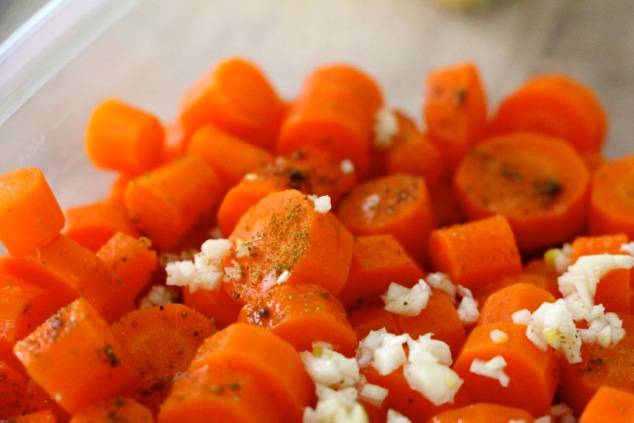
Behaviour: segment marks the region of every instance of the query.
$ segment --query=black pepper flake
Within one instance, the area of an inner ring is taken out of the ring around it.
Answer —
[[[106,345],[104,349],[103,348],[103,353],[106,359],[106,360],[111,367],[115,367],[120,364],[119,363],[119,359],[116,355],[114,350],[111,345]]]
[[[261,307],[257,309],[257,314],[259,318],[264,319],[269,317],[270,316],[270,312],[267,308],[263,307]]]

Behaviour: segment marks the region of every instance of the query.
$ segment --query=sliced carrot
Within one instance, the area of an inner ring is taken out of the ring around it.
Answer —
[[[254,303],[245,305],[240,314],[239,321],[253,324],[269,328],[272,332],[292,345],[298,351],[311,351],[314,342],[318,341],[330,343],[337,352],[349,357],[354,357],[358,343],[357,337],[349,322],[344,308],[337,298],[320,286],[311,283],[297,284],[283,284],[274,286]]]
[[[442,180],[439,185],[430,189],[430,195],[433,200],[432,203],[432,207],[435,213],[436,221],[438,227],[450,226],[459,223],[463,223],[467,220],[464,215],[458,202],[457,196],[452,186],[452,182],[449,180]]]
[[[11,255],[16,256],[26,255],[47,244],[60,233],[64,226],[65,222],[64,214],[41,169],[37,168],[21,168],[7,173],[0,176],[0,240]]]
[[[207,339],[199,349],[189,368],[190,373],[208,366],[211,369],[225,369],[238,372],[247,372],[255,378],[260,386],[264,386],[267,395],[283,413],[284,421],[300,421],[304,408],[314,400],[314,385],[305,369],[298,352],[287,342],[280,338],[268,329],[254,325],[238,322],[218,332]]]
[[[462,388],[468,391],[474,402],[486,402],[524,409],[536,416],[545,415],[553,399],[559,380],[557,360],[553,349],[542,351],[526,337],[526,326],[509,322],[501,322],[477,326],[472,330],[454,363],[453,368],[464,381]],[[474,373],[470,369],[475,359],[487,362],[498,356],[502,357],[507,364],[501,369],[508,377],[508,385],[503,387],[502,380]],[[504,342],[495,342],[491,336],[491,332],[496,329],[505,333],[508,339]]]
[[[28,374],[70,413],[74,413],[96,400],[124,393],[135,381],[134,372],[129,368],[120,348],[106,321],[86,299],[79,298],[53,315],[27,337],[17,342],[14,351],[27,370]]]
[[[212,123],[225,130],[258,146],[272,151],[279,128],[286,109],[285,103],[279,99],[273,87],[264,74],[255,64],[243,58],[233,57],[220,62],[185,92],[181,100],[180,111],[180,121],[186,134],[191,134],[203,124]]]
[[[154,413],[158,412],[159,407],[169,393],[176,375],[187,369],[197,350],[206,338],[216,332],[216,327],[207,317],[185,305],[173,303],[135,310],[125,314],[110,326],[114,337],[122,347],[122,354],[139,376],[141,382],[131,397],[151,409]]]
[[[634,239],[634,201],[630,196],[631,188],[634,184],[634,155],[629,155],[607,162],[595,170],[592,177],[592,189],[588,222],[588,234],[595,235],[625,233],[630,239]]]
[[[532,313],[545,302],[555,302],[556,298],[548,291],[533,284],[523,282],[519,282],[506,287],[499,290],[490,295],[482,305],[478,322],[479,325],[485,325],[490,323],[505,322],[513,322],[512,314],[520,310],[527,309]]]
[[[375,304],[352,310],[348,314],[348,318],[354,331],[356,332],[358,339],[363,339],[372,331],[376,331],[384,328],[389,333],[396,334],[400,334],[400,328],[396,322],[396,315],[386,310],[383,305]]]
[[[51,422],[67,422],[70,420],[71,416],[60,404],[55,401],[49,393],[48,393],[32,379],[29,379],[27,383],[27,395],[29,407],[29,412],[34,413],[38,412],[47,413],[51,412],[56,419]]]
[[[427,128],[427,134],[440,152],[446,167],[450,174],[454,172],[460,162],[472,145],[484,136],[487,123],[487,100],[477,67],[472,63],[462,63],[456,65],[437,69],[429,73],[426,78],[422,115]]]
[[[167,163],[130,181],[126,187],[125,198],[126,209],[130,218],[140,230],[150,238],[158,250],[165,251],[175,248],[178,244],[186,239],[190,232],[200,224],[210,228],[220,200],[220,183],[214,170],[200,158],[195,156],[180,156]]]
[[[405,174],[393,174],[383,177],[369,180],[355,187],[342,200],[336,212],[337,216],[353,235],[359,236],[392,233],[411,256],[424,266],[427,261],[427,244],[430,232],[436,227],[435,219],[428,191],[423,178]]]
[[[517,284],[530,285],[534,288],[529,288],[529,292],[533,293],[535,287],[541,295],[543,290],[547,293],[555,299],[561,298],[561,294],[558,289],[557,278],[559,274],[548,275],[539,273],[536,270],[530,269],[536,265],[530,266],[524,266],[521,273],[504,274],[498,277],[493,278],[488,282],[475,288],[472,292],[473,296],[477,301],[479,305],[483,306],[490,296],[503,289],[505,289]]]
[[[537,251],[560,244],[585,230],[590,192],[590,175],[579,154],[563,140],[543,135],[527,133],[514,133],[483,141],[470,151],[456,172],[454,182],[457,198],[463,212],[468,219],[478,219],[495,214],[505,215],[513,228],[519,248],[524,252]]]
[[[85,146],[88,157],[97,168],[116,171],[127,174],[136,175],[151,169],[161,161],[165,144],[165,130],[157,117],[150,113],[116,99],[111,98],[103,102],[96,107],[91,116],[86,131]]]
[[[345,194],[356,185],[358,179],[352,165],[346,168],[346,163],[325,150],[309,146],[293,152],[286,156],[278,156],[274,162],[266,164],[254,169],[229,191],[222,201],[217,214],[218,225],[222,233],[227,235],[231,233],[241,216],[253,205],[270,193],[290,189],[296,189],[308,195],[322,196],[327,194],[330,198],[332,207],[336,207]]]
[[[515,407],[510,407],[497,404],[482,402],[476,403],[438,413],[429,419],[427,423],[484,423],[533,422],[534,418],[528,411]]]
[[[237,321],[242,307],[223,289],[213,290],[198,289],[193,292],[186,286],[183,291],[183,303],[188,306],[196,310],[211,319],[220,330]]]
[[[432,267],[436,270],[449,275],[453,283],[471,288],[483,284],[494,277],[505,274],[519,273],[522,267],[521,259],[512,230],[506,218],[500,215],[437,229],[431,232],[429,243],[429,256]]]
[[[196,130],[189,141],[185,150],[186,154],[199,156],[216,171],[222,186],[222,193],[224,193],[239,182],[247,173],[263,165],[274,161],[271,153],[265,149],[249,143],[213,125],[206,124]]]
[[[0,418],[3,421],[24,413],[28,410],[27,393],[27,378],[4,361],[0,361]]]
[[[123,397],[116,397],[96,401],[75,413],[69,423],[130,423],[134,422],[143,423],[143,422],[150,423],[154,422],[154,418],[150,409],[131,398]]]
[[[3,421],[7,423],[55,423],[63,420],[59,420],[54,413],[50,410],[41,410],[43,411],[38,411],[20,415]]]
[[[312,199],[296,190],[286,190],[270,194],[250,209],[243,216],[229,238],[236,244],[247,243],[246,254],[232,258],[240,267],[242,275],[238,278],[232,278],[224,284],[231,296],[242,302],[252,301],[267,290],[271,286],[278,283],[278,279],[288,277],[285,283],[316,283],[336,295],[346,281],[352,257],[353,243],[352,236],[331,212],[318,211]]]
[[[562,138],[579,151],[600,151],[605,141],[607,122],[606,114],[596,95],[590,88],[568,76],[561,74],[536,75],[502,100],[491,122],[491,133],[504,134],[521,131],[534,132]]]
[[[537,259],[532,259],[525,263],[522,270],[523,274],[527,275],[530,281],[531,274],[538,277],[536,285],[544,289],[545,289],[557,298],[561,297],[558,287],[558,281],[557,281],[559,274],[553,264],[548,262],[542,258],[535,258]],[[534,283],[535,280],[531,281]]]
[[[115,178],[111,183],[108,195],[107,194],[106,199],[120,205],[120,206],[125,207],[125,191],[128,184],[134,177],[126,174],[118,174]]]
[[[622,423],[634,421],[634,393],[615,388],[608,386],[602,386],[591,399],[579,417],[579,423],[601,423],[607,421],[618,423]]]
[[[369,170],[371,145],[373,138],[375,115],[383,103],[382,93],[376,83],[371,77],[360,70],[351,66],[342,64],[333,64],[316,68],[304,81],[299,95],[292,103],[283,123],[277,143],[277,153],[288,154],[303,147],[310,145],[326,149],[335,154],[341,159],[349,159],[354,163],[359,175],[365,175]]]
[[[107,200],[95,202],[72,207],[65,209],[66,225],[62,232],[69,237],[90,250],[95,252],[118,231],[123,232],[138,238],[140,234],[135,226],[130,220],[127,215],[124,207],[119,203]]]
[[[389,234],[384,234],[354,237],[353,254],[349,275],[338,296],[343,305],[348,309],[366,306],[380,301],[380,296],[386,292],[391,282],[395,282],[406,287],[411,287],[420,279],[425,276],[425,272],[418,263],[413,260],[394,236]]]

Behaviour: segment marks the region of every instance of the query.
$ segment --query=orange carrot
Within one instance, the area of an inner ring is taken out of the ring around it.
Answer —
[[[240,314],[239,321],[253,324],[269,328],[272,332],[292,345],[298,351],[311,351],[314,342],[318,341],[330,343],[336,351],[349,357],[354,357],[358,343],[358,339],[347,318],[344,308],[337,298],[320,286],[311,283],[297,284],[283,284],[274,286],[254,303],[245,305]]]
[[[226,290],[222,289],[211,291],[213,290],[198,289],[193,292],[186,286],[183,291],[183,303],[208,317],[220,330],[237,321],[242,307],[228,294]]]
[[[556,298],[548,291],[530,283],[520,282],[506,287],[499,290],[490,295],[482,305],[478,322],[479,325],[485,325],[490,323],[505,322],[513,322],[512,314],[520,310],[527,309],[532,313],[545,302],[555,302]]]
[[[337,297],[347,309],[361,307],[380,301],[380,296],[386,292],[391,282],[395,282],[401,285],[409,287],[413,286],[417,281],[425,276],[425,272],[407,253],[395,237],[390,233],[384,234],[354,237],[353,254],[349,275]]]
[[[452,66],[441,68],[428,73],[425,83],[425,94],[422,113],[429,137],[441,153],[444,163],[450,174],[454,172],[460,162],[472,145],[484,136],[487,122],[487,101],[477,68],[473,63],[463,63]]]
[[[237,373],[246,372],[256,379],[258,385],[266,387],[263,391],[267,396],[283,414],[284,421],[300,421],[304,408],[314,400],[314,385],[305,369],[298,352],[288,343],[277,336],[268,329],[254,325],[237,322],[207,338],[198,351],[188,370],[190,374],[201,369],[227,369]]]
[[[75,413],[69,423],[130,423],[134,422],[143,423],[150,423],[154,422],[154,418],[150,409],[131,398],[123,397],[116,397],[96,401]]]
[[[55,418],[52,422],[68,422],[72,416],[58,403],[39,385],[32,379],[29,379],[27,383],[27,388],[28,408],[31,413],[41,412],[44,413],[52,413]]]
[[[602,386],[590,400],[579,418],[579,423],[601,423],[607,421],[618,423],[624,423],[634,421],[634,393],[615,388],[608,386]]]
[[[159,119],[152,114],[116,99],[108,99],[97,106],[91,116],[86,131],[85,146],[88,157],[97,168],[116,171],[127,174],[136,175],[149,170],[158,165],[162,157],[165,144],[165,131]]]
[[[560,244],[583,231],[585,227],[590,193],[590,175],[578,153],[563,140],[543,135],[526,133],[513,133],[481,142],[469,152],[455,174],[454,185],[458,201],[465,216],[471,220],[497,214],[506,216],[513,229],[520,250],[524,252],[537,251]]]
[[[2,421],[8,423],[55,423],[59,421],[54,413],[50,410],[43,410],[20,415],[8,419]]]
[[[125,191],[128,184],[134,177],[126,174],[118,174],[112,182],[110,186],[109,192],[106,199],[111,201],[125,208]]]
[[[477,326],[472,330],[454,363],[453,368],[465,382],[461,388],[467,390],[474,402],[486,402],[524,409],[536,416],[545,415],[553,399],[559,380],[557,360],[553,349],[542,351],[526,337],[526,326],[509,322],[501,322]],[[503,386],[503,380],[475,373],[470,370],[475,360],[489,361],[499,356],[507,363],[502,369],[508,377],[507,386]],[[496,329],[505,333],[508,339],[504,342],[493,342],[491,332]]]
[[[286,109],[285,103],[279,99],[274,89],[262,71],[254,64],[242,58],[236,57],[221,61],[185,92],[181,100],[180,113],[180,121],[186,134],[192,134],[199,127],[207,123],[213,124],[259,147],[272,151],[279,128]]]
[[[317,68],[305,79],[299,95],[292,104],[284,120],[277,143],[277,153],[288,154],[303,147],[310,145],[326,149],[335,154],[341,159],[349,159],[354,163],[359,175],[364,175],[369,171],[371,145],[373,138],[375,115],[383,103],[382,93],[373,79],[360,70],[350,66],[341,64],[334,64]]]
[[[535,288],[539,289],[539,294],[544,294],[544,291],[554,298],[561,298],[561,294],[558,289],[557,278],[559,274],[549,275],[538,273],[536,269],[532,269],[535,265],[528,266],[524,266],[521,273],[504,274],[497,277],[493,278],[488,282],[475,288],[472,293],[479,305],[483,306],[489,297],[499,291],[510,287],[517,284],[530,285]],[[535,291],[531,288],[529,288],[530,293]]]
[[[634,204],[629,193],[634,180],[634,155],[629,155],[607,162],[595,170],[592,177],[592,190],[589,209],[588,228],[589,234],[594,235],[625,233],[629,239],[634,239],[634,220],[633,216]]]
[[[207,124],[197,129],[192,136],[186,148],[186,154],[199,156],[216,171],[222,186],[223,194],[240,181],[244,175],[258,167],[273,161],[273,155],[265,149],[249,143],[213,125]]]
[[[27,370],[28,374],[71,414],[97,400],[121,394],[135,381],[135,377],[105,319],[83,298],[79,298],[53,315],[27,337],[17,342],[14,351]]]
[[[237,222],[246,210],[270,193],[290,189],[296,189],[308,195],[330,196],[332,207],[336,207],[345,194],[357,184],[357,178],[352,165],[339,159],[328,151],[309,146],[285,156],[278,156],[274,162],[262,165],[254,169],[229,191],[222,201],[217,214],[218,225],[222,233],[228,235],[234,229]]]
[[[515,242],[515,238],[507,219],[502,216],[498,215],[491,217],[437,229],[431,232],[429,243],[429,255],[431,264],[434,269],[449,275],[453,283],[471,288],[483,284],[491,278],[504,274],[520,273],[521,269],[521,258]]]
[[[60,233],[65,224],[64,215],[42,171],[37,168],[22,168],[0,175],[0,240],[11,255],[22,256],[28,254],[45,245]]]
[[[175,248],[180,242],[184,241],[192,230],[198,225],[211,228],[211,224],[220,200],[220,183],[216,174],[201,158],[193,156],[181,156],[130,181],[126,187],[125,196],[126,209],[130,218],[144,234],[148,236],[157,249],[165,251]]]
[[[109,239],[118,231],[124,232],[132,236],[136,237],[140,236],[139,232],[129,219],[123,206],[113,201],[106,200],[80,205],[65,209],[66,225],[62,232],[70,238],[92,251],[95,252]]]
[[[27,378],[17,371],[4,361],[0,361],[0,419],[4,420],[20,415],[28,410],[27,393]]]
[[[476,403],[438,413],[429,419],[427,423],[507,423],[512,421],[529,423],[533,421],[533,416],[524,409],[483,402]]]
[[[231,296],[244,303],[255,299],[280,279],[288,278],[285,283],[316,283],[335,295],[339,292],[347,278],[352,257],[353,243],[352,236],[331,212],[317,211],[313,200],[296,190],[286,190],[270,194],[246,212],[242,217],[228,239],[237,244],[243,244],[244,254],[237,254],[232,260],[238,264],[241,270],[240,277],[232,278],[224,284]]]
[[[607,122],[605,111],[594,92],[580,82],[562,74],[546,74],[533,77],[502,100],[491,122],[491,132],[495,134],[505,134],[521,131],[533,132],[563,138],[578,151],[600,151],[605,141]]]
[[[123,357],[138,374],[141,382],[134,392],[129,395],[156,413],[163,400],[167,397],[177,374],[186,370],[204,339],[216,332],[216,327],[207,317],[185,305],[173,303],[149,308],[135,310],[125,314],[110,326],[114,337],[122,347]]]
[[[524,264],[522,272],[528,279],[530,281],[532,276],[537,276],[538,280],[532,279],[531,282],[544,289],[545,289],[557,298],[561,297],[559,290],[557,281],[559,274],[553,264],[548,262],[542,258],[530,259],[526,264]]]
[[[397,334],[401,333],[400,327],[396,324],[396,315],[386,310],[383,305],[375,304],[352,310],[348,314],[348,319],[353,329],[356,333],[358,339],[363,339],[372,331],[376,331],[384,327],[388,333]]]
[[[395,174],[373,179],[356,186],[342,200],[336,212],[338,217],[353,235],[359,236],[392,233],[412,257],[418,261],[421,265],[425,265],[427,257],[427,243],[430,232],[436,227],[434,215],[431,205],[431,200],[423,178],[405,174]]]

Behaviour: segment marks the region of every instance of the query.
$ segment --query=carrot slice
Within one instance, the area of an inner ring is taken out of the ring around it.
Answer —
[[[4,361],[0,361],[0,419],[9,419],[20,415],[28,410],[27,393],[27,378]]]
[[[389,333],[396,334],[400,334],[401,330],[396,321],[396,315],[388,311],[381,305],[376,304],[357,309],[351,310],[348,314],[348,318],[353,329],[356,333],[358,339],[363,339],[372,331],[376,331],[384,328]]]
[[[424,277],[425,273],[421,266],[411,258],[398,241],[392,234],[380,234],[378,235],[360,236],[354,238],[352,260],[349,275],[338,296],[342,304],[348,309],[366,306],[380,301],[380,296],[386,292],[391,282],[395,282],[406,287],[411,287],[420,279]]]
[[[260,386],[264,386],[268,397],[282,411],[285,421],[300,421],[304,408],[314,400],[314,385],[305,369],[298,352],[287,342],[280,338],[268,329],[254,325],[238,322],[218,332],[205,340],[188,368],[190,373],[208,366],[211,369],[225,369],[238,372],[247,372],[255,378]]]
[[[241,310],[241,305],[234,300],[224,289],[213,290],[198,289],[193,292],[186,286],[183,291],[183,303],[188,306],[196,310],[211,319],[220,330],[237,321]]]
[[[521,259],[512,230],[506,218],[500,215],[437,229],[431,232],[428,246],[430,261],[433,268],[449,275],[453,283],[471,288],[485,283],[491,278],[505,274],[519,273],[522,267]],[[486,241],[486,248],[482,245]]]
[[[352,328],[342,305],[336,297],[320,286],[309,283],[302,284],[283,284],[275,286],[270,289],[254,303],[245,305],[240,314],[239,321],[254,324],[268,328],[279,337],[287,341],[298,351],[311,351],[314,342],[318,341],[330,343],[337,352],[349,357],[354,357],[358,343],[357,335]]]
[[[180,121],[186,134],[191,134],[203,124],[211,123],[257,146],[272,151],[279,128],[286,109],[285,103],[279,99],[274,89],[262,71],[254,64],[241,57],[234,57],[222,61],[216,65],[184,93],[180,107]]]
[[[116,99],[111,98],[98,105],[91,115],[86,131],[85,146],[88,157],[97,168],[117,171],[125,174],[136,175],[149,170],[158,165],[162,157],[165,144],[165,130],[157,117],[150,113]]]
[[[486,402],[525,409],[533,415],[541,416],[546,414],[553,399],[559,380],[557,361],[553,349],[542,351],[526,337],[526,326],[509,322],[502,322],[476,326],[470,333],[452,368],[465,380],[462,388],[469,392],[474,402]],[[508,376],[508,385],[504,387],[502,379],[476,374],[470,370],[475,359],[486,362],[499,356],[507,363],[501,370]],[[492,339],[491,332],[496,329],[505,333],[508,339],[504,342],[496,342]]]
[[[539,293],[543,295],[543,290],[547,293],[555,299],[561,298],[561,294],[558,289],[558,285],[557,281],[558,273],[554,273],[550,275],[539,273],[537,269],[533,269],[535,264],[528,266],[524,266],[521,273],[504,274],[491,280],[483,285],[480,285],[472,290],[473,297],[477,300],[478,304],[483,307],[489,297],[503,289],[505,289],[517,284],[530,285],[534,287],[529,289],[529,292],[533,293],[533,288],[537,288]]]
[[[585,227],[590,193],[590,175],[578,153],[563,140],[543,135],[524,133],[515,133],[482,141],[469,152],[455,174],[454,185],[458,201],[466,217],[472,220],[496,214],[505,215],[513,228],[520,250],[524,252],[537,251],[562,243],[583,231]]]
[[[240,266],[241,274],[239,278],[232,278],[224,284],[231,296],[242,302],[252,301],[281,279],[289,278],[283,283],[316,283],[336,295],[340,290],[347,278],[352,257],[353,243],[352,236],[331,212],[317,211],[313,200],[296,190],[286,190],[270,194],[245,213],[229,237],[235,244],[246,243],[248,252],[232,259]]]
[[[65,223],[64,215],[41,169],[37,168],[22,168],[6,173],[0,177],[0,239],[9,253],[16,257],[26,255],[47,244],[61,232]]]
[[[69,423],[124,423],[128,422],[151,423],[155,420],[150,409],[131,398],[123,397],[116,397],[96,401],[75,413]]]
[[[135,310],[124,315],[110,326],[114,337],[122,347],[123,357],[138,374],[141,382],[131,397],[148,407],[155,413],[169,393],[176,375],[186,370],[204,339],[216,332],[216,326],[204,315],[182,304],[173,303]]]
[[[334,64],[317,68],[305,79],[298,97],[293,101],[282,125],[277,143],[277,153],[288,154],[303,147],[310,145],[326,149],[342,159],[349,159],[354,163],[359,175],[365,175],[369,170],[371,145],[373,134],[375,115],[383,103],[382,93],[373,79],[360,70],[350,66],[341,64]]]
[[[602,386],[590,400],[579,418],[579,423],[601,423],[606,421],[615,422],[627,422],[634,421],[634,393],[629,392],[608,386]]]
[[[524,422],[528,423],[534,420],[533,416],[524,409],[483,402],[476,403],[438,413],[429,419],[428,423],[493,423]]]
[[[411,256],[424,266],[427,261],[427,244],[430,232],[436,227],[435,219],[428,191],[423,178],[405,174],[395,174],[370,180],[356,186],[342,200],[336,212],[340,220],[353,235],[359,236],[392,233]]]
[[[174,248],[187,237],[196,226],[202,224],[210,228],[220,199],[220,183],[216,174],[201,158],[194,156],[180,156],[168,163],[158,167],[151,171],[131,180],[126,187],[125,196],[126,209],[130,218],[144,234],[148,236],[158,250],[167,251]]]
[[[519,282],[499,290],[490,295],[482,305],[478,322],[479,325],[501,322],[513,322],[512,314],[520,310],[527,309],[532,313],[545,302],[555,302],[556,298],[549,292],[535,285],[523,282]]]
[[[441,68],[428,73],[425,84],[425,94],[422,113],[427,129],[427,134],[440,152],[446,167],[451,175],[472,145],[484,136],[487,122],[487,101],[477,68],[473,63],[462,63],[449,67]]]
[[[50,410],[44,410],[40,411],[32,412],[24,414],[5,420],[8,423],[55,423],[59,421],[64,421],[58,419],[54,413]]]
[[[588,87],[566,75],[560,74],[546,74],[533,77],[501,101],[491,123],[491,132],[495,134],[505,134],[522,131],[533,132],[563,138],[578,151],[600,151],[604,144],[607,126],[607,116],[595,93]]]
[[[56,420],[49,420],[52,422],[68,422],[72,416],[59,404],[39,385],[32,379],[29,379],[27,383],[27,395],[29,406],[29,411],[32,413],[40,412],[45,413],[52,413]]]
[[[27,337],[17,342],[14,348],[15,353],[27,370],[28,374],[70,413],[76,412],[94,401],[123,393],[136,379],[106,321],[85,299],[79,298],[53,315]]]

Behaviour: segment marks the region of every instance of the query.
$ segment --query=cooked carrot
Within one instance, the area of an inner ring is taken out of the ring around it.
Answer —
[[[328,151],[314,147],[309,146],[293,152],[286,156],[278,156],[274,162],[260,166],[249,173],[225,195],[218,210],[217,219],[218,225],[222,233],[226,235],[231,233],[241,216],[253,205],[270,193],[290,189],[296,189],[306,194],[320,196],[329,195],[333,209],[338,205],[342,196],[355,186],[358,179],[352,165],[346,167],[347,162],[341,160]]]
[[[185,92],[181,100],[180,111],[180,121],[186,134],[191,134],[203,124],[211,123],[257,146],[272,151],[286,107],[285,103],[280,99],[265,74],[254,64],[239,56],[221,61]]]
[[[555,302],[556,298],[548,291],[533,284],[523,282],[519,282],[501,289],[491,294],[482,305],[478,322],[479,325],[485,325],[490,323],[505,322],[513,322],[512,314],[520,310],[527,309],[532,313],[545,302]]]
[[[199,224],[211,228],[214,216],[220,200],[220,183],[214,170],[200,158],[195,156],[180,156],[167,163],[130,181],[126,187],[125,196],[126,209],[131,220],[136,224],[140,231],[149,237],[158,250],[165,251],[175,248],[180,242],[184,241],[192,230]]]
[[[247,370],[227,367],[215,362],[215,367],[205,366],[185,373],[175,381],[172,391],[162,406],[157,418],[158,423],[204,423],[209,422],[212,417],[214,421],[223,422],[248,423],[276,423],[296,420],[284,420],[285,410],[280,407],[276,397],[275,390],[268,385],[264,384],[260,377]]]
[[[182,304],[173,303],[135,310],[125,314],[110,326],[114,337],[122,347],[122,354],[139,376],[141,383],[130,396],[156,413],[169,393],[176,375],[187,369],[197,350],[206,338],[216,332],[216,326],[204,315]]]
[[[70,413],[74,413],[96,400],[122,394],[132,385],[136,379],[106,321],[87,300],[80,298],[67,306],[59,310],[27,337],[17,342],[14,351],[27,370],[28,374]]]
[[[601,423],[607,421],[618,423],[624,423],[634,421],[634,393],[615,388],[608,386],[602,386],[591,399],[579,417],[579,423]]]
[[[472,292],[473,296],[477,301],[480,306],[483,306],[489,297],[499,291],[510,287],[516,284],[530,285],[538,289],[540,294],[543,295],[544,291],[549,294],[548,298],[561,298],[561,294],[558,289],[557,279],[558,274],[549,275],[538,273],[536,269],[530,269],[536,265],[532,264],[531,266],[524,266],[521,273],[504,274],[498,277],[493,278],[488,282],[475,288]],[[529,288],[530,293],[534,291],[533,288]]]
[[[28,408],[30,413],[41,412],[46,413],[50,412],[55,416],[55,420],[52,422],[68,422],[72,416],[58,403],[39,385],[32,379],[29,379],[27,383],[27,395],[29,407]]]
[[[139,237],[140,233],[127,216],[125,209],[121,204],[108,200],[104,200],[71,207],[65,210],[66,224],[62,232],[70,238],[92,251],[95,252],[118,231],[123,232],[135,237]]]
[[[493,277],[505,274],[519,273],[521,269],[521,259],[512,230],[506,218],[500,215],[437,229],[431,232],[428,248],[431,265],[435,270],[448,274],[453,283],[471,288],[483,284]]]
[[[396,324],[396,315],[386,310],[383,305],[375,304],[352,310],[348,314],[348,319],[353,329],[356,333],[359,340],[363,339],[372,331],[376,331],[384,328],[388,333],[397,334],[401,333],[400,327]]]
[[[522,131],[534,132],[562,138],[579,151],[600,151],[605,141],[607,122],[606,114],[595,93],[581,82],[562,74],[545,74],[534,76],[502,100],[491,122],[491,132],[495,134],[505,134]]]
[[[496,213],[506,216],[513,229],[520,250],[524,252],[537,251],[560,244],[585,230],[590,190],[590,175],[578,153],[563,140],[543,135],[527,133],[515,133],[486,140],[480,143],[469,152],[455,174],[454,187],[460,207],[468,219],[479,219]]]
[[[427,244],[430,232],[437,226],[431,204],[432,202],[423,178],[405,174],[394,174],[383,177],[370,180],[356,186],[342,200],[336,212],[340,220],[353,235],[359,236],[392,233],[411,256],[424,266],[427,261]]]
[[[298,352],[287,342],[280,338],[268,329],[254,325],[237,322],[207,338],[199,349],[189,368],[189,373],[208,367],[212,369],[224,369],[236,371],[238,375],[243,372],[250,374],[258,385],[266,387],[263,391],[283,413],[284,421],[300,421],[304,408],[314,400],[314,385],[305,369]]]
[[[216,171],[222,186],[223,194],[240,181],[244,175],[258,167],[273,161],[273,155],[265,149],[249,143],[211,124],[206,124],[196,130],[189,141],[185,150],[186,154],[199,156]]]
[[[311,283],[297,284],[283,284],[274,286],[254,303],[245,305],[240,314],[239,321],[253,324],[269,328],[272,332],[292,345],[298,351],[311,351],[314,342],[320,341],[331,344],[336,351],[348,357],[354,357],[358,343],[357,337],[349,322],[344,308],[335,296],[320,286]]]
[[[339,300],[347,309],[363,307],[380,301],[380,296],[386,292],[391,282],[395,282],[406,287],[411,287],[424,277],[425,273],[421,266],[412,259],[393,235],[388,233],[378,235],[360,236],[354,238],[352,260],[348,277],[346,281],[338,295]]]
[[[125,191],[128,184],[134,177],[126,174],[118,174],[115,178],[111,183],[108,194],[106,197],[106,199],[120,205],[120,206],[125,207]]]
[[[27,393],[27,378],[4,361],[0,361],[0,419],[4,420],[20,415],[28,410]]]
[[[42,171],[38,168],[22,168],[5,173],[0,176],[0,240],[4,245],[9,253],[14,256],[21,256],[31,253],[47,244],[61,232],[65,223],[63,212]]]
[[[305,80],[298,97],[293,101],[282,125],[277,143],[277,153],[288,154],[303,147],[310,145],[326,149],[342,159],[352,160],[359,175],[364,175],[369,171],[371,145],[373,138],[375,116],[383,102],[382,94],[375,81],[361,70],[345,64],[333,64],[316,68]]]
[[[296,190],[286,190],[270,194],[246,212],[242,217],[229,238],[236,244],[243,243],[245,252],[231,259],[237,263],[241,270],[239,278],[231,278],[224,285],[232,297],[244,303],[254,300],[271,286],[288,277],[284,283],[316,283],[336,295],[340,290],[347,278],[352,257],[353,243],[352,236],[331,212],[317,211],[313,200]]]
[[[625,233],[629,239],[634,239],[634,220],[633,216],[634,202],[629,194],[634,183],[634,155],[628,155],[607,162],[594,171],[592,178],[592,189],[588,222],[588,234],[595,235]]]
[[[212,291],[213,290],[198,289],[193,292],[186,286],[183,291],[183,303],[188,306],[196,310],[211,319],[220,330],[237,321],[242,307],[223,289]]]
[[[69,423],[130,423],[135,422],[144,423],[152,423],[154,420],[151,410],[134,399],[126,397],[116,397],[96,401],[75,413]]]
[[[477,326],[472,330],[454,363],[453,368],[464,381],[462,388],[468,391],[474,402],[486,402],[525,409],[535,416],[545,415],[553,399],[559,380],[557,360],[553,349],[542,351],[526,337],[526,326],[509,322],[501,322]],[[505,382],[501,374],[499,379],[474,373],[470,370],[475,360],[489,361],[499,356],[507,363],[501,370],[509,378]],[[508,336],[505,342],[495,342],[491,336],[491,332],[496,329],[503,332]]]
[[[478,70],[473,63],[463,63],[441,68],[428,73],[425,83],[425,93],[422,112],[428,136],[441,153],[444,163],[450,174],[454,172],[460,162],[470,148],[485,135],[487,120],[487,100]]]
[[[634,353],[634,339],[631,335],[634,331],[634,315],[621,313],[619,317],[622,321],[622,326],[627,335],[618,343],[604,348],[597,344],[582,343],[581,348],[581,362],[572,365],[564,359],[560,359],[559,365],[561,376],[561,381],[558,391],[558,398],[570,406],[578,415],[582,413],[588,403],[600,387],[606,385],[634,394],[634,366],[632,366],[632,357]]]
[[[557,279],[558,279],[559,274],[556,268],[550,263],[542,258],[530,259],[523,267],[522,273],[526,275],[529,280],[531,279],[531,275],[537,276],[538,280],[533,280],[531,281],[541,288],[545,289],[557,298],[561,298],[561,293],[559,292]]]
[[[433,200],[432,203],[432,207],[435,213],[436,221],[438,227],[443,227],[465,222],[467,220],[464,215],[458,202],[456,193],[455,193],[450,180],[443,180],[438,185],[430,189],[430,195]]]
[[[483,402],[476,403],[438,413],[429,419],[427,423],[497,423],[520,422],[530,423],[534,420],[533,416],[524,409]]]
[[[3,422],[8,423],[55,423],[63,420],[59,420],[54,413],[50,410],[43,410],[20,415],[9,419],[3,420]]]
[[[96,107],[91,116],[86,130],[85,145],[87,156],[97,168],[116,171],[127,174],[136,175],[149,170],[158,165],[162,158],[165,142],[165,130],[157,117],[150,113],[116,99],[111,98],[103,102]]]

